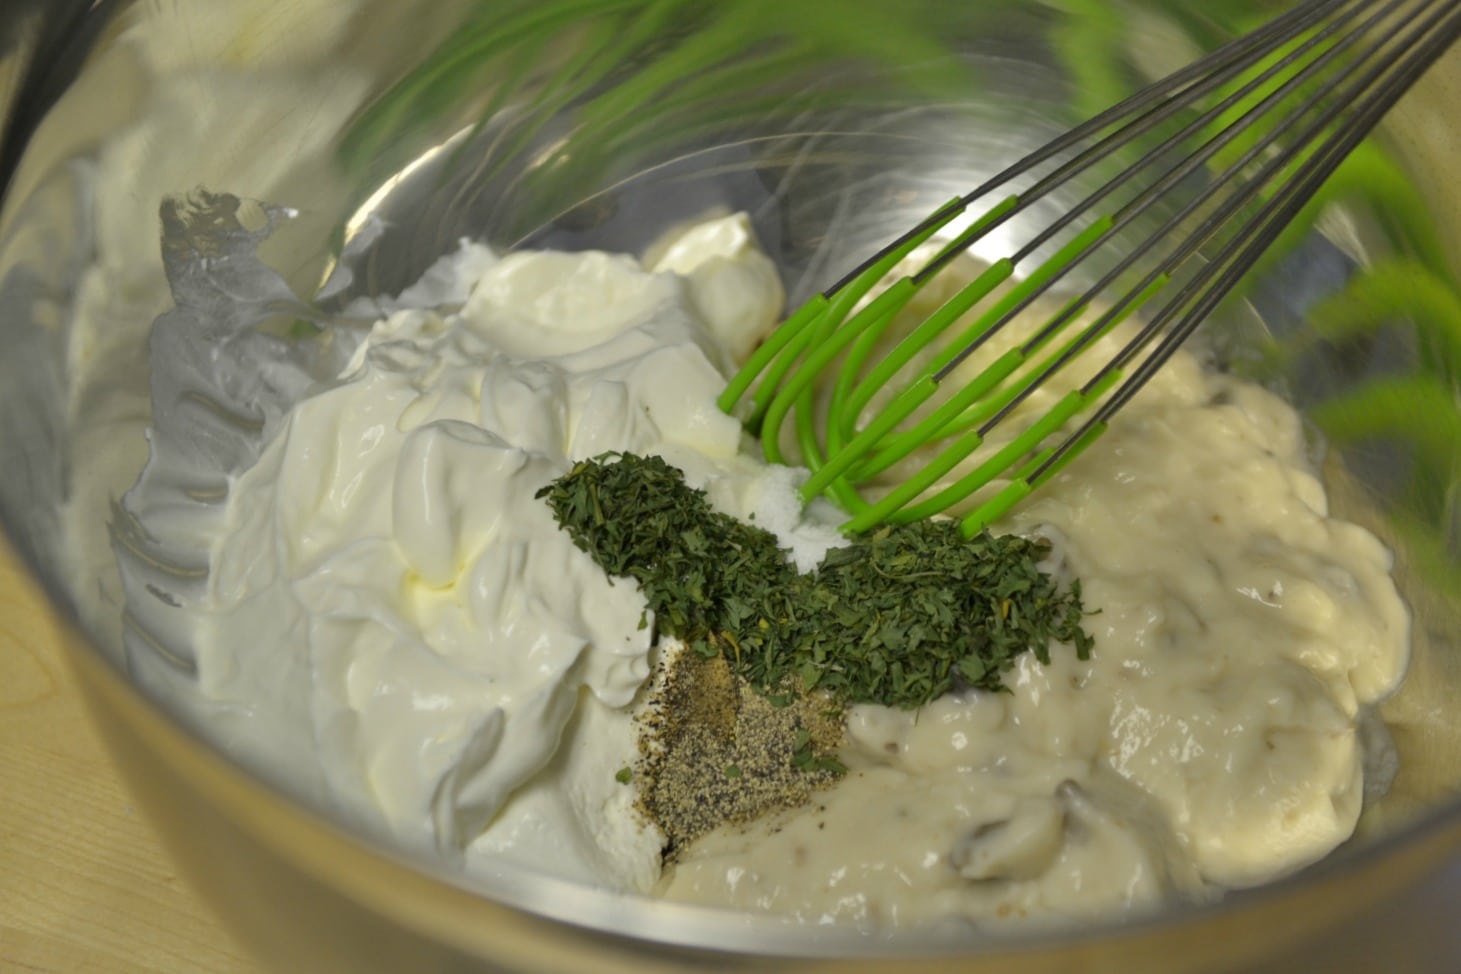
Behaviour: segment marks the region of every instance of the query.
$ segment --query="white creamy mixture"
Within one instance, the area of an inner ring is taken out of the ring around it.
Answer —
[[[633,790],[614,778],[635,757],[633,707],[652,664],[640,597],[629,583],[610,584],[532,495],[576,460],[612,450],[663,454],[722,509],[775,529],[811,564],[832,537],[824,524],[798,520],[792,471],[768,468],[742,453],[742,431],[713,404],[729,367],[776,321],[781,287],[741,216],[688,229],[650,266],[606,253],[495,255],[470,245],[428,274],[418,304],[438,283],[467,297],[456,312],[415,309],[411,293],[377,326],[339,383],[297,405],[256,466],[229,485],[225,531],[210,540],[208,598],[197,618],[198,684],[238,747],[259,757],[284,747],[344,813],[481,870],[506,857],[564,877],[695,901],[780,912],[811,922],[925,923],[951,918],[1096,914],[1263,880],[1319,858],[1351,833],[1362,797],[1358,710],[1396,685],[1406,660],[1407,616],[1388,576],[1389,555],[1371,534],[1326,516],[1324,491],[1309,470],[1297,415],[1274,396],[1178,356],[1093,450],[1003,526],[1054,537],[1065,568],[1082,579],[1096,650],[1088,663],[1059,646],[1048,668],[1024,656],[1007,693],[943,698],[915,715],[865,705],[852,711],[847,777],[813,805],[699,840],[665,878],[659,875],[660,835],[631,812]]]

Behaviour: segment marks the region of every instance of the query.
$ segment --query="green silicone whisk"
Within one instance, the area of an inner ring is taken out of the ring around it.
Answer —
[[[783,463],[782,429],[790,418],[801,461],[812,470],[802,500],[825,495],[849,513],[848,533],[943,513],[996,480],[1008,481],[960,518],[966,535],[981,531],[1049,479],[1101,435],[1110,421],[1251,267],[1379,119],[1461,33],[1459,0],[1308,0],[1273,21],[1159,81],[1031,153],[963,197],[952,200],[783,321],[732,379],[718,402],[760,436],[767,460]],[[889,325],[938,271],[1001,226],[1024,234],[1012,249],[886,349]],[[1050,377],[1082,361],[1083,351],[1139,310],[1132,338],[1036,420],[999,450],[977,454],[991,432]],[[935,396],[957,367],[1001,329],[1022,328],[1012,347],[940,400]],[[1103,173],[1097,189],[1041,225],[1026,226],[1042,199],[1074,179]],[[1032,319],[1023,313],[1082,265],[1099,267],[1094,281],[1067,297],[1052,317]],[[1181,186],[1180,207],[1133,244],[1128,226],[1172,194]],[[938,249],[917,271],[889,282],[892,270],[922,245]],[[890,484],[875,479],[912,456],[922,463],[910,477]],[[944,478],[971,455],[978,463],[949,484]],[[883,389],[894,394],[874,410],[869,406]],[[979,214],[964,230],[949,230],[969,214]]]

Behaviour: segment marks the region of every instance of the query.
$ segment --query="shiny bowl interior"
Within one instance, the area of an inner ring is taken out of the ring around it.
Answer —
[[[788,969],[812,969],[855,954],[876,969],[1107,969],[1274,969],[1323,942],[1337,965],[1358,962],[1357,930],[1440,970],[1459,935],[1432,924],[1404,933],[1452,889],[1461,839],[1461,731],[1449,715],[1461,690],[1461,572],[1456,501],[1461,455],[1457,386],[1461,347],[1461,200],[1452,165],[1461,131],[1447,109],[1461,91],[1461,54],[1444,59],[1210,330],[1231,365],[1281,389],[1310,419],[1336,511],[1373,529],[1396,549],[1398,581],[1415,614],[1415,652],[1407,684],[1381,709],[1401,762],[1388,792],[1369,805],[1358,837],[1312,870],[1209,907],[1046,939],[884,943],[579,889],[526,874],[469,882],[320,821],[264,769],[242,769],[131,683],[122,637],[126,601],[111,547],[114,505],[146,461],[148,328],[173,302],[158,242],[163,198],[201,188],[293,208],[260,251],[311,311],[326,319],[348,296],[397,292],[464,236],[500,246],[641,251],[666,229],[716,210],[746,210],[798,303],[928,211],[1079,118],[1277,9],[1271,2],[1008,0],[987,4],[842,2],[445,2],[198,2],[78,4],[64,30],[20,32],[3,92],[11,113],[0,257],[0,521],[77,633],[75,658],[122,763],[200,888],[280,969],[673,969],[774,958]],[[1375,327],[1337,342],[1315,337],[1326,306],[1369,295]],[[1399,265],[1413,289],[1366,284]],[[347,269],[345,291],[321,294],[321,281]],[[102,328],[77,324],[101,302]]]

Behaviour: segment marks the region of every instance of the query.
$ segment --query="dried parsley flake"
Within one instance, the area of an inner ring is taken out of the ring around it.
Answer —
[[[538,493],[551,507],[559,524],[610,576],[634,578],[646,598],[657,634],[678,637],[707,659],[724,655],[738,674],[777,701],[793,691],[824,690],[849,703],[873,702],[912,710],[958,687],[1004,690],[1002,676],[1026,650],[1048,664],[1050,642],[1072,643],[1079,659],[1088,658],[1093,641],[1080,625],[1084,614],[1078,581],[1064,591],[1036,565],[1048,549],[1042,542],[1011,535],[964,538],[953,520],[928,520],[880,528],[829,552],[814,573],[799,574],[772,533],[712,510],[703,491],[688,487],[681,472],[657,457],[611,454],[582,463]]]

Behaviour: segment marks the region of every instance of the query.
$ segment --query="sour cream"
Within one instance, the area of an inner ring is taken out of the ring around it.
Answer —
[[[621,889],[648,889],[658,877],[662,836],[631,811],[633,792],[614,778],[637,754],[631,707],[650,673],[651,634],[636,586],[609,580],[533,495],[579,460],[614,450],[666,454],[723,498],[754,497],[757,482],[791,481],[740,457],[741,426],[713,403],[726,357],[713,335],[718,327],[762,333],[774,325],[782,295],[771,263],[755,248],[744,216],[698,226],[666,256],[679,273],[656,272],[623,255],[540,252],[498,256],[467,244],[375,324],[338,381],[300,401],[283,420],[255,464],[228,483],[223,516],[208,542],[206,594],[190,607],[197,691],[255,765],[292,751],[294,770],[339,813],[450,861],[517,859],[556,875]],[[141,487],[127,499],[127,507],[163,534],[177,531]],[[422,306],[460,293],[459,309],[444,313]]]

